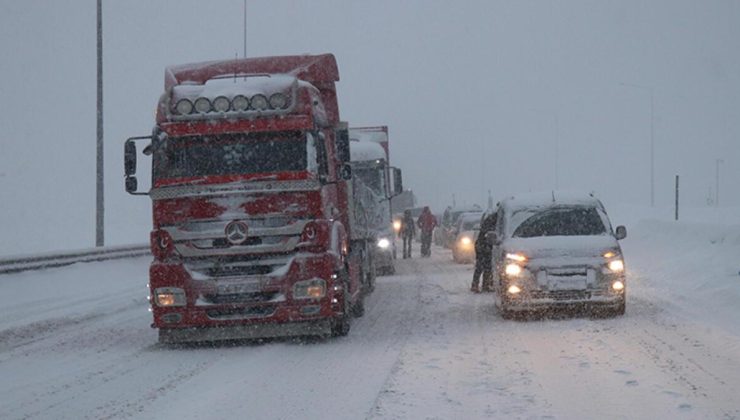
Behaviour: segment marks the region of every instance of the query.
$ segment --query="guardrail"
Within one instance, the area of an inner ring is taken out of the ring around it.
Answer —
[[[150,247],[147,245],[130,245],[126,246],[121,246],[94,248],[83,250],[43,254],[38,254],[30,256],[23,256],[0,258],[0,274],[6,274],[32,270],[36,270],[69,265],[80,262],[89,262],[119,259],[150,255]]]

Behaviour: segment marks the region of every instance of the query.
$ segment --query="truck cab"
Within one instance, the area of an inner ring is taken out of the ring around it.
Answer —
[[[132,194],[148,194],[152,201],[153,227],[150,238],[153,257],[149,283],[154,328],[159,328],[160,340],[164,343],[300,335],[343,335],[349,331],[349,317],[364,312],[365,276],[362,263],[370,238],[357,237],[362,228],[354,218],[347,124],[339,121],[335,84],[339,77],[333,54],[255,58],[199,63],[168,67],[165,72],[165,92],[160,98],[153,135],[127,139],[125,146],[126,189]],[[136,177],[137,142],[145,142],[144,153],[152,157],[152,183],[150,191],[139,192]]]

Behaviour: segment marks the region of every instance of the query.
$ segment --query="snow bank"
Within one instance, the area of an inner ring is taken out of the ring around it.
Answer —
[[[717,325],[739,335],[740,327],[737,321],[740,317],[740,223],[731,225],[678,221],[642,220],[632,227],[630,234],[623,242],[629,281],[636,287],[631,287],[631,292],[650,299],[663,302],[667,308],[674,307],[691,316],[706,319],[705,325]]]

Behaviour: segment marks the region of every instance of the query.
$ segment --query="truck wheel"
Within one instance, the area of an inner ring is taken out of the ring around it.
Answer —
[[[366,276],[367,278],[367,294],[371,293],[375,290],[375,286],[377,274],[377,269],[374,263],[373,263],[369,271]]]
[[[349,333],[350,329],[350,323],[349,318],[345,315],[333,321],[331,329],[331,336],[334,337],[345,336]]]
[[[364,300],[364,296],[362,293],[353,306],[352,304],[351,311],[353,316],[358,318],[364,316],[365,311]]]

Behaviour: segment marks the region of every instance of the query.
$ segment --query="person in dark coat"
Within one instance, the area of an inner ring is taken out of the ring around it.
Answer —
[[[417,223],[421,231],[421,254],[423,257],[427,257],[431,256],[431,243],[433,230],[437,225],[437,219],[431,212],[428,206],[425,206],[422,211],[417,221]]]
[[[486,239],[486,233],[495,231],[496,225],[496,212],[484,214],[482,217],[479,234],[475,243],[476,260],[475,265],[475,269],[471,286],[471,291],[478,293],[482,291],[492,291],[493,287],[492,250],[492,244]],[[483,280],[482,289],[479,283],[482,274]]]
[[[415,235],[415,225],[411,210],[406,209],[404,213],[403,217],[401,221],[401,226],[400,233],[402,237],[403,241],[403,259],[411,258],[411,252],[413,239]]]

